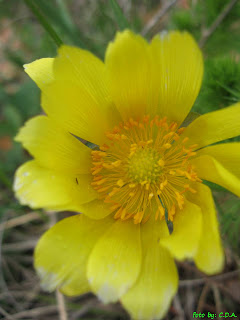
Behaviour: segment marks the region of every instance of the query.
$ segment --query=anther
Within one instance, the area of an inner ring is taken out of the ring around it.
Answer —
[[[100,145],[100,150],[105,151],[107,151],[109,148],[109,146],[105,144],[104,143],[101,147]]]
[[[152,193],[150,193],[148,197],[149,201],[150,200],[153,198],[154,194]]]
[[[101,185],[108,179],[106,178],[101,180],[100,180],[94,183],[97,185]]]
[[[124,184],[123,180],[121,179],[120,178],[117,182],[117,185],[120,187],[122,187]]]
[[[178,134],[182,134],[185,130],[185,127],[181,127],[183,128],[179,128],[177,131]]]
[[[167,143],[163,145],[163,148],[168,149],[170,149],[172,145],[169,143]]]
[[[100,172],[103,168],[104,167],[99,167],[101,168],[98,168],[91,173],[94,175]]]
[[[121,160],[117,160],[117,161],[111,163],[114,167],[118,167],[121,163],[122,161]]]
[[[111,212],[112,211],[114,211],[115,210],[121,206],[120,204],[116,204],[110,207]]]
[[[150,183],[147,183],[145,187],[146,190],[149,190],[150,186]]]
[[[164,136],[163,137],[164,141],[165,140],[172,137],[174,134],[175,136],[175,132],[171,132],[169,133]]]
[[[112,164],[104,163],[103,162],[102,166],[107,169],[113,169],[114,168]]]
[[[175,214],[176,210],[175,205],[173,205],[168,212],[168,219],[171,221],[173,221],[173,217]]]
[[[127,186],[129,186],[129,188],[134,188],[136,185],[137,184],[131,183]]]
[[[158,206],[158,210],[160,211],[160,220],[162,220],[164,218],[165,214],[165,210],[162,206]]]
[[[98,189],[98,192],[103,192],[109,189],[111,186],[106,186],[108,187],[105,187]]]
[[[187,138],[186,136],[182,141],[183,144],[189,140],[188,136]]]
[[[158,165],[162,167],[163,167],[165,163],[164,160],[160,159],[159,158]]]

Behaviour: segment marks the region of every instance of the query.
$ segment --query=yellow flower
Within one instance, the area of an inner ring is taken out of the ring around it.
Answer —
[[[240,196],[240,143],[210,145],[240,134],[240,104],[198,117],[186,128],[181,127],[198,94],[202,79],[203,67],[202,55],[196,43],[188,33],[171,32],[162,36],[156,35],[149,44],[141,37],[128,30],[117,34],[116,39],[108,46],[104,63],[88,51],[66,46],[61,47],[55,59],[41,59],[25,66],[25,70],[42,90],[41,104],[47,115],[38,116],[28,121],[16,137],[35,159],[20,166],[16,173],[14,189],[21,203],[36,208],[61,211],[68,210],[83,213],[62,220],[43,235],[38,244],[35,253],[35,267],[41,279],[43,288],[50,291],[60,288],[63,293],[70,296],[92,291],[105,303],[120,300],[134,319],[159,319],[165,315],[177,290],[178,278],[174,260],[192,259],[200,270],[210,275],[222,271],[224,258],[219,235],[216,213],[211,192],[202,180],[209,180],[222,186]],[[84,145],[79,137],[97,145],[93,150]],[[173,232],[168,231],[172,222]]]

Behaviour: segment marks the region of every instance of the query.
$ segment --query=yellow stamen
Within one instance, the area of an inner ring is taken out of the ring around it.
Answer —
[[[189,140],[189,138],[187,137],[185,137],[182,142],[183,144]]]
[[[115,219],[120,219],[124,221],[132,219],[135,224],[143,223],[147,222],[152,213],[156,221],[165,219],[165,209],[168,213],[168,219],[173,222],[176,210],[179,210],[179,215],[184,206],[186,194],[188,192],[196,193],[197,191],[190,186],[190,180],[196,183],[203,182],[198,177],[196,172],[189,159],[195,156],[197,145],[186,146],[189,137],[179,138],[185,128],[178,128],[177,123],[173,122],[169,124],[166,117],[160,120],[157,116],[152,119],[147,115],[141,120],[132,118],[114,127],[112,131],[107,132],[106,135],[110,142],[99,147],[99,150],[92,150],[92,166],[91,170],[92,176],[91,186],[99,193],[99,199],[103,199],[113,213]],[[149,206],[153,208],[157,205],[157,212],[151,213]]]
[[[162,206],[161,204],[159,207],[158,205],[158,209],[160,212],[160,220],[162,220],[165,216],[165,210]]]
[[[123,180],[121,179],[120,178],[117,182],[117,185],[120,187],[122,187],[124,184]]]
[[[132,183],[128,185],[130,188],[135,188],[136,184]]]
[[[150,193],[148,197],[149,201],[150,200],[153,198],[154,194],[152,193]]]
[[[158,165],[162,167],[163,167],[165,163],[164,160],[160,159],[158,162]]]
[[[170,149],[172,145],[169,143],[167,143],[163,145],[163,148],[168,149]]]
[[[117,160],[117,161],[111,163],[114,167],[118,167],[121,163],[121,160]]]

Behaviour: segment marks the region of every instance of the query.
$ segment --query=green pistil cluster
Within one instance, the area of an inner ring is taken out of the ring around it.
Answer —
[[[130,178],[131,178],[133,182],[141,183],[141,182],[145,181],[149,183],[158,181],[160,176],[162,172],[162,168],[158,163],[160,159],[160,155],[158,151],[153,148],[145,147],[147,148],[140,148],[137,150],[135,152],[128,160],[128,174]]]

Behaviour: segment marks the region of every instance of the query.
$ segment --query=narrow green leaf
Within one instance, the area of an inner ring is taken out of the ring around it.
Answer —
[[[51,1],[47,0],[38,0],[37,3],[39,9],[44,15],[48,21],[55,29],[58,33],[62,35],[63,42],[81,47],[86,49],[87,47],[85,43],[86,39],[80,32],[74,24],[71,19],[69,11],[66,4],[62,1],[58,0],[57,2],[57,6],[52,3]]]
[[[230,87],[223,84],[218,81],[216,81],[219,85],[221,87],[231,94],[233,97],[239,100],[240,98],[240,91],[234,90],[230,88]]]
[[[48,22],[43,14],[36,3],[37,3],[36,1],[32,0],[24,0],[25,2],[25,3],[33,13],[44,28],[49,34],[58,47],[62,45],[63,43],[63,42],[52,27]]]
[[[181,127],[186,127],[197,118],[201,115],[200,114],[196,112],[192,112],[193,111],[189,112],[189,113],[181,125]]]
[[[127,28],[130,28],[129,24],[124,14],[117,1],[118,0],[110,0],[110,4],[112,8],[114,14],[118,25],[120,30],[123,30]]]
[[[203,183],[208,186],[208,187],[214,191],[217,191],[229,193],[231,191],[229,191],[223,187],[219,185],[209,181],[205,180],[203,180]]]

